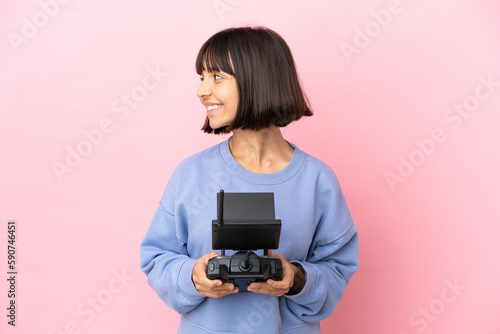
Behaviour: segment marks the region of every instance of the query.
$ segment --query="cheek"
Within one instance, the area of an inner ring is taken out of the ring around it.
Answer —
[[[230,93],[226,94],[222,95],[224,96],[220,96],[221,100],[224,104],[224,106],[229,110],[233,110],[234,108],[234,112],[235,112],[238,106],[238,102],[239,102],[237,95],[236,96],[233,94]]]
[[[235,112],[237,108],[239,103],[239,99],[238,92],[236,91],[232,91],[234,92],[230,95],[232,95],[232,100],[231,98],[232,102],[231,100],[233,107],[234,105]]]
[[[233,100],[231,104],[231,113],[232,117],[236,116],[238,105],[238,100]]]

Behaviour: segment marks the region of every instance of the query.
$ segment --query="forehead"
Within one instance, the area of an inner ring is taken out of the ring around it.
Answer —
[[[216,45],[207,45],[202,51],[201,49],[196,62],[196,70],[198,74],[200,74],[205,71],[208,72],[224,72],[234,76],[233,64],[232,60],[230,56],[229,50],[225,50],[217,48]]]

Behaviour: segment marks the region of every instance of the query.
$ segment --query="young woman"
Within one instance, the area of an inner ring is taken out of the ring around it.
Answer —
[[[339,302],[350,279],[358,267],[358,242],[357,233],[335,174],[329,167],[283,138],[279,128],[303,117],[313,115],[300,86],[292,55],[285,41],[274,31],[262,27],[225,29],[214,35],[201,47],[196,62],[196,69],[202,80],[197,95],[206,109],[206,119],[202,130],[208,133],[232,133],[230,139],[183,160],[173,173],[151,224],[141,245],[141,268],[147,275],[149,284],[165,303],[182,315],[178,333],[320,333],[319,321],[328,317]],[[216,195],[220,188],[227,192],[274,192],[276,217],[282,221],[279,249],[271,254],[280,258],[283,264],[283,280],[251,283],[247,292],[239,292],[236,285],[206,278],[207,261],[218,254],[211,249],[211,221],[216,218]]]

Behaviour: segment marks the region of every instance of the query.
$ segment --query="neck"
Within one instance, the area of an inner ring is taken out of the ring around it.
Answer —
[[[233,131],[233,135],[229,142],[229,148],[234,158],[245,168],[253,172],[262,173],[274,173],[284,168],[291,160],[293,153],[293,149],[284,139],[279,128],[274,126],[257,131],[237,129]]]

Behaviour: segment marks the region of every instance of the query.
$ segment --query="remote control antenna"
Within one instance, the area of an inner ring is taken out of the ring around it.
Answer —
[[[224,195],[224,191],[222,188],[219,193],[219,197],[217,215],[217,220],[220,225],[224,224],[223,223],[223,205]]]

